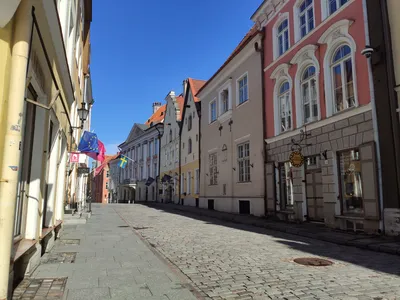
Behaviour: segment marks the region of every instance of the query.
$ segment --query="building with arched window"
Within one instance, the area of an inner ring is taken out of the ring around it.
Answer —
[[[264,30],[264,92],[266,128],[265,132],[266,154],[266,199],[268,214],[274,214],[284,220],[323,222],[330,227],[378,232],[382,228],[381,205],[378,188],[378,166],[380,162],[376,147],[377,137],[374,125],[370,73],[368,61],[360,52],[368,43],[368,30],[365,18],[366,11],[362,1],[352,0],[265,0],[251,18]],[[295,151],[299,151],[304,161],[297,163],[289,157]]]

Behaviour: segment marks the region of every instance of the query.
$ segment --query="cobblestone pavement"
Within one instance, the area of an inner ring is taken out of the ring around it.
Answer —
[[[368,299],[373,300],[400,299],[400,257],[325,242],[244,225],[229,223],[176,211],[165,211],[140,205],[118,205],[111,205],[125,221],[133,227],[154,247],[181,270],[194,284],[199,289],[207,295],[207,299],[320,299]],[[334,265],[326,267],[313,267],[296,264],[293,260],[302,257],[318,257],[332,261]]]

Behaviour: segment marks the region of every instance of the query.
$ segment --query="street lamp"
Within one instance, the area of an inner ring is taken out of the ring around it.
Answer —
[[[83,101],[82,104],[82,106],[77,111],[79,118],[81,122],[81,126],[77,127],[71,127],[74,129],[83,129],[83,125],[84,123],[87,119],[89,112],[89,111],[90,110],[86,109],[86,105]]]

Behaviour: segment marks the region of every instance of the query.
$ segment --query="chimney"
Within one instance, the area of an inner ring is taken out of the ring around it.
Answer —
[[[153,110],[153,114],[163,105],[159,102],[155,102],[152,104]]]
[[[182,84],[183,84],[183,94],[182,92],[184,99],[186,95],[187,81],[189,80],[185,79]]]

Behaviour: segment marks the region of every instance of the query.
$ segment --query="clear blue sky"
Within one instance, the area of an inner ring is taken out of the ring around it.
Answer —
[[[119,0],[117,5],[105,0],[94,0],[93,5],[93,20],[91,32],[92,53],[91,68],[95,103],[93,108],[92,127],[106,146],[108,155],[116,151],[116,146],[125,140],[133,124],[145,122],[152,113],[152,103],[156,101],[165,103],[164,98],[171,89],[178,94],[182,92],[182,82],[186,77],[208,80],[222,64],[252,26],[251,16],[263,0],[207,0],[197,1],[169,0]]]

